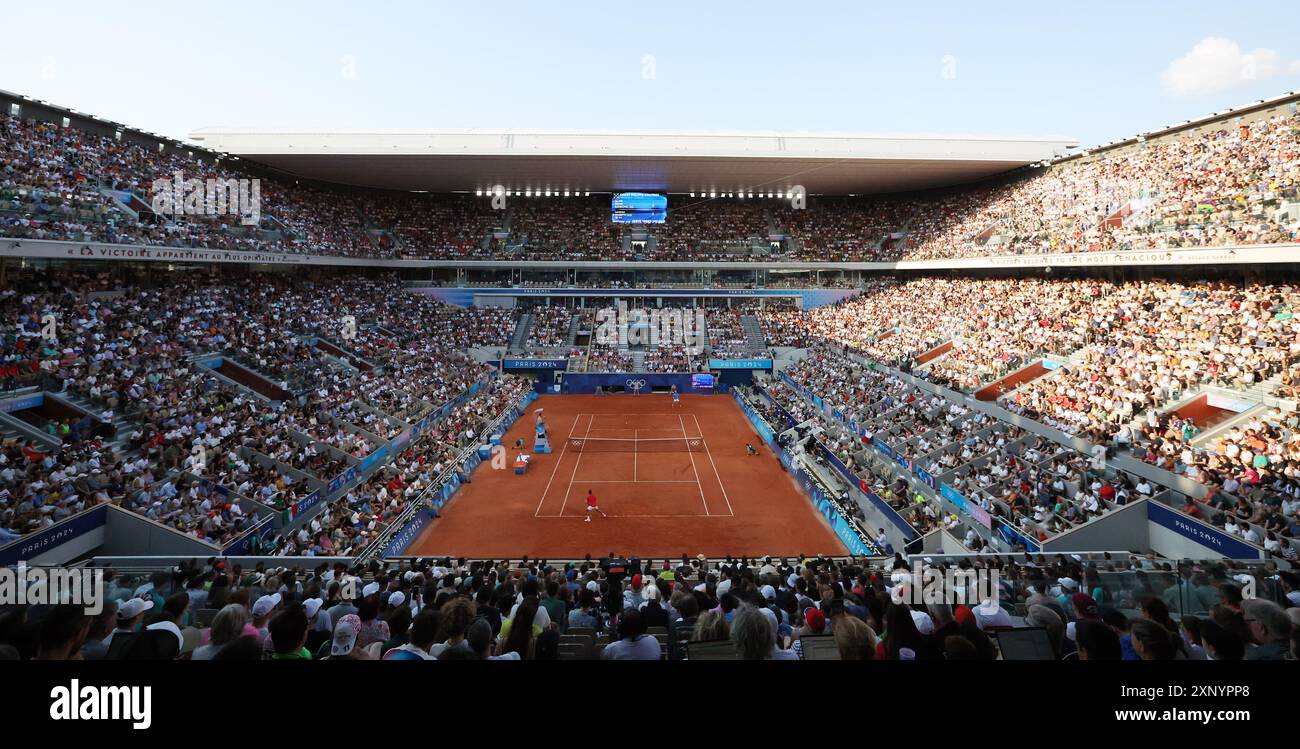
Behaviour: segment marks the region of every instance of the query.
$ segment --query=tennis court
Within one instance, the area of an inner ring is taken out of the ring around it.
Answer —
[[[659,557],[689,555],[844,554],[838,538],[757,435],[731,397],[685,395],[677,408],[666,394],[594,396],[558,395],[540,397],[531,408],[543,408],[553,453],[532,455],[525,475],[481,465],[435,521],[406,551],[411,555],[576,558],[610,552]],[[536,414],[531,409],[504,435],[512,467],[515,439],[525,439],[525,452],[531,453]],[[605,516],[595,513],[591,523],[584,522],[588,490],[594,493]],[[746,442],[761,447],[758,456],[747,455]]]
[[[586,515],[585,497],[590,490],[619,517],[710,517],[716,515],[735,515],[695,413],[674,413],[620,414],[580,413],[575,416],[567,439],[556,440],[558,455],[546,488],[542,491],[535,517],[581,517]]]

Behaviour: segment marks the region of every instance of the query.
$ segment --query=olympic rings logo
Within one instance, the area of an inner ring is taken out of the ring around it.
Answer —
[[[647,381],[643,379],[636,379],[638,380],[628,379],[625,384],[627,388],[634,390],[641,390],[645,388],[647,384]]]

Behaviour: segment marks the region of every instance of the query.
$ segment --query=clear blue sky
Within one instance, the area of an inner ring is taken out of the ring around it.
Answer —
[[[1085,147],[1300,88],[1300,42],[1293,10],[1275,2],[974,3],[970,2],[591,2],[332,2],[323,0],[68,2],[45,0],[6,6],[4,42],[0,46],[0,87],[176,138],[202,127],[776,130],[1074,136]]]

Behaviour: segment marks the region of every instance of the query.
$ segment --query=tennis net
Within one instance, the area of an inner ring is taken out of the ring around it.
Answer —
[[[702,437],[640,438],[617,438],[575,437],[568,440],[568,448],[577,452],[589,453],[606,452],[634,452],[638,453],[661,452],[705,452],[707,448]]]

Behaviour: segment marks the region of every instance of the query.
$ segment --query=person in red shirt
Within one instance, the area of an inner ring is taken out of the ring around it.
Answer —
[[[47,454],[38,450],[33,443],[28,443],[22,448],[22,452],[29,462],[36,463],[42,462],[45,458]]]
[[[607,518],[607,516],[598,506],[597,499],[595,496],[593,491],[589,489],[586,499],[587,509],[587,515],[584,522],[591,522],[591,513],[599,511],[602,516]]]

